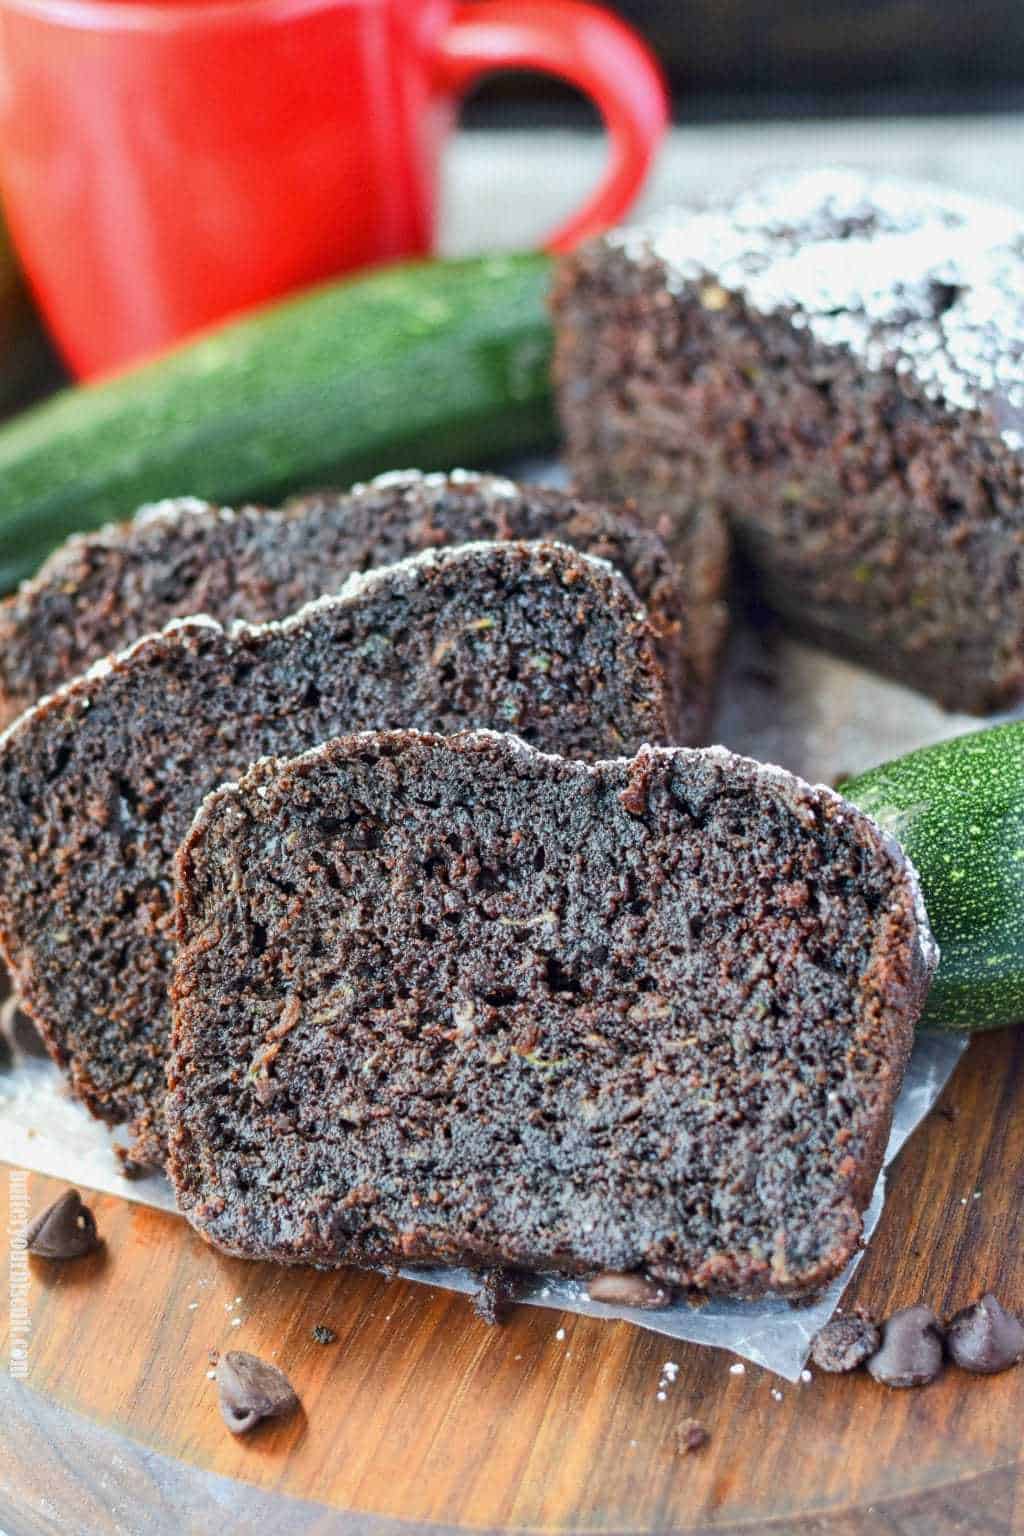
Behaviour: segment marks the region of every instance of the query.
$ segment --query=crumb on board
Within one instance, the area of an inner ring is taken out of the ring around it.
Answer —
[[[676,1451],[681,1455],[686,1455],[700,1450],[707,1444],[710,1438],[709,1432],[701,1422],[693,1418],[687,1418],[680,1423],[675,1432],[674,1439]]]

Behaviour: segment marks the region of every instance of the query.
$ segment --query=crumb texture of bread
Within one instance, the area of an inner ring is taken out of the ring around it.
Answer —
[[[401,731],[345,737],[290,761],[265,761],[207,799],[177,857],[178,942],[168,1103],[170,1168],[180,1208],[211,1243],[238,1256],[320,1264],[452,1263],[582,1275],[639,1270],[668,1285],[745,1296],[815,1290],[840,1271],[857,1246],[935,955],[912,870],[878,826],[831,792],[720,750],[644,749],[631,760],[571,764],[489,731],[442,738]]]
[[[352,579],[342,595],[319,600],[285,622],[225,629],[208,618],[175,622],[34,707],[0,739],[0,939],[19,997],[90,1110],[113,1121],[136,1120],[140,1160],[159,1146],[173,932],[173,856],[204,796],[266,754],[292,755],[352,729],[407,725],[449,733],[473,725],[513,730],[549,751],[589,758],[633,753],[643,742],[668,740],[664,683],[652,632],[631,589],[611,567],[560,544],[483,543],[433,551]]]
[[[669,686],[673,740],[689,745],[705,739],[716,660],[690,612],[685,581],[661,539],[626,510],[496,476],[457,471],[447,475],[400,470],[344,492],[326,490],[294,499],[280,510],[249,506],[236,510],[184,498],[146,506],[133,521],[69,539],[20,590],[0,605],[0,719],[6,720],[81,673],[96,660],[181,617],[203,612],[225,624],[238,619],[254,623],[283,618],[322,594],[339,591],[350,574],[394,563],[423,550],[486,540],[555,540],[610,562],[625,576],[648,612]]]
[[[818,171],[770,178],[740,195],[667,212],[644,228],[615,232],[565,259],[556,288],[556,374],[571,466],[585,494],[634,498],[650,518],[665,518],[687,543],[697,522],[716,512],[725,518],[766,599],[800,634],[928,693],[946,708],[985,713],[1012,703],[1024,689],[1024,344],[1024,220],[1016,211],[919,183],[839,171]]]

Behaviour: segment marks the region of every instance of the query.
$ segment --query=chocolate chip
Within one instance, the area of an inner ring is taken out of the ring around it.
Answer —
[[[811,1346],[811,1358],[820,1369],[833,1373],[849,1372],[859,1367],[878,1350],[881,1342],[879,1331],[870,1321],[857,1316],[845,1316],[832,1319],[816,1336]]]
[[[605,1271],[588,1282],[587,1288],[589,1299],[602,1304],[654,1310],[670,1306],[672,1299],[670,1290],[656,1281],[638,1272],[621,1272]]]
[[[83,1256],[95,1250],[100,1244],[94,1216],[90,1209],[84,1205],[77,1190],[69,1189],[28,1224],[24,1233],[28,1252],[38,1257],[55,1260],[65,1260]]]
[[[321,1324],[314,1327],[311,1335],[313,1340],[319,1344],[326,1345],[334,1342],[337,1336],[334,1330],[327,1326]]]
[[[245,1434],[263,1419],[284,1416],[298,1407],[298,1400],[286,1376],[276,1367],[247,1352],[230,1351],[222,1356],[216,1368],[221,1413],[228,1428],[235,1434]]]
[[[685,1420],[677,1427],[674,1437],[677,1451],[682,1455],[690,1454],[699,1450],[707,1444],[710,1438],[709,1434],[704,1425],[695,1419],[690,1418]]]
[[[943,1340],[941,1326],[934,1312],[925,1305],[915,1305],[896,1312],[883,1324],[881,1349],[868,1361],[868,1370],[874,1379],[890,1387],[903,1388],[925,1385],[935,1379],[941,1370],[943,1357]]]
[[[946,1337],[947,1350],[953,1361],[965,1370],[983,1374],[994,1374],[1007,1369],[1024,1358],[1024,1326],[1018,1318],[1005,1310],[994,1295],[987,1293],[979,1301],[955,1314],[947,1326]]]

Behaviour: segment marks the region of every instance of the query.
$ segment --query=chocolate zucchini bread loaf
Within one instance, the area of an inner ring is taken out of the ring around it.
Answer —
[[[510,1266],[583,1275],[641,1269],[665,1284],[743,1295],[816,1289],[838,1272],[856,1248],[935,954],[911,868],[878,826],[834,794],[723,750],[643,749],[634,759],[585,765],[538,753],[510,737],[472,731],[448,739],[396,731],[347,736],[290,761],[266,760],[206,799],[177,857],[178,950],[168,1105],[170,1168],[181,1210],[210,1241],[232,1254],[322,1265],[415,1262]]]
[[[177,618],[203,612],[225,624],[238,618],[257,623],[286,616],[322,594],[338,590],[351,573],[391,564],[423,549],[486,540],[553,539],[612,562],[625,576],[648,611],[669,685],[673,740],[701,740],[706,727],[717,640],[695,630],[680,574],[660,539],[628,514],[552,490],[464,472],[424,476],[412,471],[388,474],[349,493],[323,492],[293,501],[280,510],[251,507],[234,510],[186,499],[145,507],[133,522],[70,538],[20,590],[0,606],[0,719],[8,719],[85,670],[90,663]]]
[[[266,753],[293,754],[353,728],[406,724],[449,732],[479,722],[520,732],[545,748],[570,755],[609,756],[666,736],[663,684],[648,625],[623,579],[607,565],[557,544],[483,543],[419,555],[386,569],[353,577],[339,596],[319,600],[283,622],[225,629],[210,619],[176,621],[37,705],[0,738],[0,942],[22,1004],[37,1021],[54,1057],[70,1071],[73,1088],[93,1112],[116,1122],[132,1118],[143,1133],[153,1116],[154,1136],[140,1144],[139,1159],[157,1149],[169,1013],[167,991],[173,942],[171,889],[174,853],[204,795]]]
[[[947,707],[984,713],[1014,700],[1024,686],[1024,470],[1024,221],[1016,212],[921,185],[835,171],[771,179],[734,199],[672,212],[647,229],[616,233],[567,258],[556,289],[557,377],[572,466],[584,494],[626,496],[687,522],[710,505],[724,511],[771,604],[804,634],[930,694]]]

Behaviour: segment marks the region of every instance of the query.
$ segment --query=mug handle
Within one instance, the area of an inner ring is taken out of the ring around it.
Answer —
[[[609,11],[580,0],[474,0],[456,5],[450,26],[441,40],[439,66],[443,85],[460,95],[483,74],[502,69],[530,69],[559,76],[580,89],[599,109],[612,142],[609,167],[592,197],[545,241],[546,250],[563,253],[619,221],[641,188],[668,123],[668,94],[659,65],[637,33]]]

